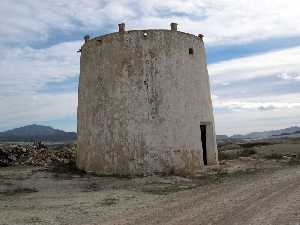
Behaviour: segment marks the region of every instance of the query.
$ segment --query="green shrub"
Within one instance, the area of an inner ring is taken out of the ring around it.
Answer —
[[[272,145],[272,143],[268,142],[251,142],[247,143],[239,144],[241,147],[246,148],[250,148],[263,146]]]
[[[257,153],[256,152],[254,149],[243,149],[239,154],[239,156],[246,157],[250,156]]]
[[[243,150],[238,150],[232,151],[234,150],[226,151],[219,151],[218,154],[218,159],[221,160],[228,160],[237,159],[239,157],[248,157],[254,154],[256,154],[256,151],[253,149],[241,149]]]

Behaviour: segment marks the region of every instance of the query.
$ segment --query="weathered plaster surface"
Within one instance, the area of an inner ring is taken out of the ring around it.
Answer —
[[[118,32],[92,39],[86,42],[82,48],[81,57],[78,114],[78,144],[77,165],[82,169],[102,174],[129,175],[143,175],[155,173],[193,174],[203,167],[200,127],[200,123],[208,123],[207,138],[208,164],[213,164],[217,162],[214,123],[205,54],[204,45],[202,39],[193,35],[176,31],[164,30],[147,30],[139,31]],[[189,55],[189,48],[193,48],[195,54]]]

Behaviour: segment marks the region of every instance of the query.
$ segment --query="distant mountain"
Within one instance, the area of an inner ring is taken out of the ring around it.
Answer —
[[[236,139],[252,139],[267,138],[279,136],[282,136],[287,135],[300,133],[300,127],[295,126],[287,128],[276,130],[266,131],[258,132],[254,132],[244,135],[234,135],[229,138]]]
[[[216,135],[216,139],[219,140],[225,140],[229,138],[227,135]]]
[[[37,140],[41,141],[60,142],[65,142],[72,141],[76,140],[77,136],[78,135],[74,132],[66,132],[62,130],[51,128],[53,127],[33,124],[33,125],[24,126],[24,127],[17,128],[3,132],[0,132],[0,141],[20,142],[24,142]]]

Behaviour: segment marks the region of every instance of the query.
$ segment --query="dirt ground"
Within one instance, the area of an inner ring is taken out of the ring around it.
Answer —
[[[208,167],[196,177],[160,176],[133,178],[102,177],[71,171],[52,170],[48,168],[28,167],[23,166],[0,168],[0,225],[24,224],[95,225],[141,225],[145,224],[166,225],[219,225],[249,224],[300,225],[300,163],[290,159],[296,154],[300,152],[299,142],[288,142],[288,146],[281,142],[270,145],[250,146],[253,151],[249,156],[240,156],[234,159],[221,161],[220,166]],[[272,156],[265,158],[264,152]],[[279,153],[283,154],[278,158]]]

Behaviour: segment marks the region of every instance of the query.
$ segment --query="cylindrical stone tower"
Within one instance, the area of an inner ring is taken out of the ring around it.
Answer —
[[[78,108],[78,141],[77,164],[80,169],[106,175],[145,175],[154,173],[192,175],[206,165],[211,165],[217,163],[216,141],[212,106],[208,75],[205,57],[205,51],[202,36],[197,36],[177,31],[177,24],[171,23],[172,30],[139,30],[125,31],[125,24],[119,24],[119,32],[113,33],[87,40],[82,47],[81,54]]]

